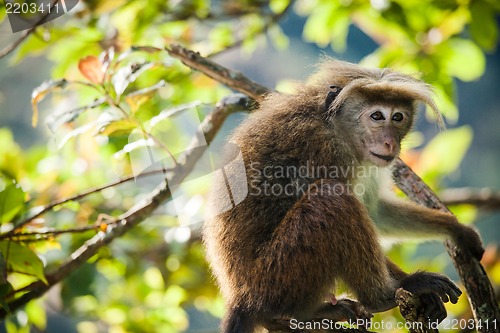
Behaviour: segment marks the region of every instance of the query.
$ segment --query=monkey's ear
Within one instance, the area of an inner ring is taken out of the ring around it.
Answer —
[[[332,89],[328,92],[327,96],[325,100],[325,104],[324,108],[325,112],[328,112],[331,104],[339,94],[341,92],[342,88],[338,86],[332,85],[328,88]]]

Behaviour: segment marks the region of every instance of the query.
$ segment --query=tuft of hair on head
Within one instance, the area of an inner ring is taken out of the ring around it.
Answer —
[[[433,98],[434,94],[432,87],[428,84],[412,76],[400,73],[387,68],[369,68],[324,56],[318,65],[315,73],[309,79],[307,85],[315,87],[324,87],[325,91],[332,85],[338,86],[342,89],[328,109],[327,116],[329,118],[333,117],[343,103],[352,93],[359,92],[381,96],[388,99],[392,98],[401,99],[406,99],[423,103],[430,107],[440,128],[444,128],[445,126],[443,118]]]

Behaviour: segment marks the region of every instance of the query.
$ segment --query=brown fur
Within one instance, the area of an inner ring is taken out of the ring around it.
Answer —
[[[334,290],[336,281],[341,280],[347,284],[362,305],[370,311],[382,311],[395,306],[394,291],[400,286],[429,298],[428,313],[439,312],[440,320],[444,309],[436,295],[456,301],[460,291],[445,277],[430,273],[406,274],[386,258],[379,244],[379,233],[400,235],[414,232],[418,236],[439,236],[461,241],[478,256],[482,255],[481,241],[474,231],[458,224],[452,216],[408,203],[380,198],[378,190],[378,171],[390,162],[374,157],[374,153],[392,160],[399,152],[400,142],[412,126],[417,101],[426,103],[438,114],[428,85],[410,77],[384,69],[366,69],[353,64],[327,59],[319,67],[318,72],[293,95],[270,94],[261,104],[260,108],[236,129],[230,140],[240,147],[247,172],[246,179],[250,192],[243,201],[228,211],[224,211],[223,193],[229,189],[226,184],[216,184],[211,195],[211,213],[205,224],[204,235],[208,258],[229,309],[223,327],[223,333],[245,333],[275,318],[307,318],[329,317],[337,320],[366,315],[357,303],[345,300],[336,305],[324,305],[325,295]],[[277,172],[283,168],[296,170],[307,165],[333,167],[337,170],[373,170],[365,174],[352,173],[301,175],[294,174],[283,176]],[[342,87],[341,91],[326,111],[324,105],[330,84]],[[279,188],[289,186],[295,190],[290,194],[279,193],[263,194],[265,184]],[[225,170],[228,180],[243,176],[235,167],[227,166]],[[361,195],[351,193],[357,183],[366,188]],[[384,121],[375,121],[371,116],[380,109]],[[404,116],[402,121],[392,120],[396,112]]]

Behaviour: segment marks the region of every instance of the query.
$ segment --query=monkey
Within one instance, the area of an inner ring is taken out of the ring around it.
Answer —
[[[395,292],[400,287],[419,297],[425,318],[441,322],[447,315],[443,302],[456,303],[462,291],[447,277],[436,273],[420,271],[409,274],[403,271],[384,254],[380,237],[450,240],[480,260],[484,251],[478,231],[459,223],[453,215],[424,207],[397,197],[391,193],[387,180],[391,164],[400,152],[401,141],[412,128],[419,105],[426,103],[433,111],[439,124],[443,122],[433,98],[431,86],[414,77],[388,69],[371,68],[325,57],[314,73],[291,94],[271,93],[264,97],[257,109],[233,131],[228,141],[239,147],[246,173],[228,163],[224,168],[224,181],[216,181],[210,193],[208,213],[202,232],[207,259],[225,300],[228,311],[220,324],[222,333],[249,333],[266,326],[275,319],[319,320],[325,318],[338,321],[360,318],[369,319],[372,313],[385,311],[396,307]],[[246,186],[248,192],[242,201],[227,207],[228,193]],[[339,282],[344,283],[356,300],[332,296]],[[240,179],[235,184],[227,183],[231,180]]]

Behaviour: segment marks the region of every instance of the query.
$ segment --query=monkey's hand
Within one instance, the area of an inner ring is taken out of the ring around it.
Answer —
[[[456,229],[453,239],[454,243],[460,248],[466,251],[470,252],[470,254],[479,260],[481,259],[484,253],[484,248],[478,232],[474,229],[468,226],[460,225],[460,228]]]
[[[401,288],[406,290],[419,297],[421,305],[420,311],[428,321],[434,321],[441,322],[447,315],[447,313],[443,303],[450,301],[455,304],[462,293],[460,289],[447,277],[439,274],[427,272],[417,272],[409,275],[401,281]]]
[[[433,293],[437,294],[441,299],[445,303],[449,301],[454,304],[457,303],[459,297],[462,293],[460,289],[447,277],[436,273],[426,272],[416,272],[405,277],[400,283],[400,287],[410,292],[414,295],[432,294]]]

